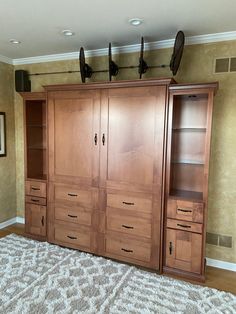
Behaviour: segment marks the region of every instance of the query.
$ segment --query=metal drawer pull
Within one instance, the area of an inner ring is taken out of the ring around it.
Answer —
[[[74,193],[68,193],[68,197],[69,196],[77,197],[78,195]]]
[[[73,218],[77,218],[78,216],[68,214],[69,217]]]
[[[31,201],[35,202],[39,202],[39,200],[35,199],[31,199]]]
[[[177,224],[177,226],[185,228],[191,228],[191,226],[187,225]]]
[[[44,216],[42,216],[41,223],[43,227],[44,225]]]
[[[134,205],[134,203],[132,202],[127,202],[123,201],[122,203],[126,205]]]
[[[97,133],[95,133],[94,138],[94,142],[96,146],[97,144]]]
[[[171,241],[169,244],[169,254],[172,255],[173,248],[172,243]]]
[[[105,144],[105,134],[103,132],[102,139],[102,143],[104,147]]]
[[[132,250],[130,250],[122,248],[120,249],[126,252],[131,253],[134,251]]]
[[[41,188],[33,187],[32,185],[31,190],[39,191],[40,189]]]
[[[68,238],[73,240],[77,239],[77,237],[69,236],[67,236]]]
[[[122,225],[123,228],[130,229],[134,229],[134,227],[125,225]]]
[[[177,210],[182,212],[186,212],[187,214],[187,212],[191,213],[193,211],[189,209],[185,209],[179,208]]]

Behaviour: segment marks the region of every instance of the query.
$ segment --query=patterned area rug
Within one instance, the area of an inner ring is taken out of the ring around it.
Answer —
[[[219,313],[230,314],[236,313],[236,297],[232,294],[168,278],[141,270],[130,266],[85,253],[31,240],[12,234],[0,240],[0,313],[40,314],[49,313],[98,313],[105,314],[132,313],[136,314],[157,313],[165,314],[180,313],[192,314],[203,313],[215,314]]]

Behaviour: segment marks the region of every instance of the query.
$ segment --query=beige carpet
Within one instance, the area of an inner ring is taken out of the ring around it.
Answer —
[[[41,314],[48,313],[115,313],[138,313],[142,314],[149,313],[161,314],[182,313],[190,314],[203,313],[215,314],[219,313],[230,314],[236,314],[236,296],[213,289],[189,284],[144,271],[116,262],[77,251],[66,249],[46,243],[38,242],[14,235],[0,239],[0,314],[19,313]]]

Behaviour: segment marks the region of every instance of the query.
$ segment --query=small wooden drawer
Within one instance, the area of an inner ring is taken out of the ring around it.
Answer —
[[[85,230],[84,228],[80,227],[75,230],[69,227],[68,228],[64,226],[60,225],[55,225],[55,240],[60,242],[73,244],[76,245],[88,248],[90,248],[91,236],[91,234],[89,230]]]
[[[125,216],[113,215],[108,215],[107,218],[106,223],[107,221],[106,226],[107,230],[113,231],[120,232],[127,234],[138,236],[142,237],[151,238],[151,221],[148,220],[135,217],[131,217],[126,215]]]
[[[202,233],[203,227],[203,225],[202,224],[189,222],[178,220],[171,219],[167,219],[167,227],[169,228],[181,230],[198,233]]]
[[[28,180],[27,182],[26,180],[26,187],[25,185],[26,191],[26,195],[28,195],[40,197],[46,197],[46,183],[44,182],[36,181],[32,181]]]
[[[107,236],[106,241],[106,248],[105,248],[107,253],[122,256],[128,258],[134,259],[145,262],[150,262],[151,254],[151,245],[148,243],[141,242],[125,238],[123,239],[114,239]]]
[[[107,207],[111,207],[116,208],[125,209],[128,211],[151,213],[152,211],[152,200],[150,196],[150,199],[140,198],[140,197],[122,194],[116,194],[108,193],[107,196]]]
[[[26,196],[25,201],[27,202],[25,203],[30,203],[40,205],[46,205],[46,198],[37,197],[33,196]]]
[[[204,211],[204,204],[199,202],[192,202],[183,200],[169,199],[167,203],[167,218],[177,219],[194,222],[203,223]]]
[[[60,207],[56,206],[55,209],[55,219],[69,222],[78,223],[84,225],[92,226],[91,225],[91,211],[87,209],[80,207]]]
[[[90,208],[92,207],[92,191],[90,190],[82,189],[78,189],[78,187],[74,186],[62,186],[56,185],[55,188],[55,200],[58,201],[67,201],[80,204]]]

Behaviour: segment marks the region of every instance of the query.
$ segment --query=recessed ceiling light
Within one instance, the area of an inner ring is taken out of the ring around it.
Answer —
[[[62,33],[64,36],[72,36],[76,34],[72,31],[70,30],[63,30]]]
[[[10,42],[10,43],[15,44],[20,44],[22,42],[20,41],[15,39],[11,39]]]
[[[143,22],[143,20],[139,18],[133,18],[129,20],[129,23],[133,26],[138,26],[142,24]]]

